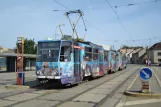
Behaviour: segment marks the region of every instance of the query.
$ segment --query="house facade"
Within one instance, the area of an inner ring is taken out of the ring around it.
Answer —
[[[161,62],[161,42],[159,42],[155,44],[149,49],[149,59],[150,59],[152,63],[157,64],[160,62]]]

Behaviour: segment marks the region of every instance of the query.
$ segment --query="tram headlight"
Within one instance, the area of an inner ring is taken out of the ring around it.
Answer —
[[[40,71],[36,71],[36,75],[40,75]]]

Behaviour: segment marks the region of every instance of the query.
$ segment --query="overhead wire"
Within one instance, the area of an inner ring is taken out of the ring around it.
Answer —
[[[112,10],[115,14],[120,23],[126,32],[127,33],[128,33],[126,28],[122,21],[118,15],[117,13],[109,2],[108,0],[105,0]],[[131,41],[134,43],[135,46],[136,44],[134,41],[134,40]],[[130,5],[134,5],[135,4],[130,4]],[[128,6],[129,6],[129,5],[128,5]]]
[[[62,6],[68,10],[71,10],[69,8],[55,0],[53,0],[53,1]]]
[[[85,21],[92,26],[101,33],[103,34],[101,30],[93,24],[86,20]]]
[[[120,5],[111,6],[114,8],[128,7],[138,5],[149,3],[156,3],[161,1],[161,0],[151,0],[149,1],[145,1],[141,2],[131,3]],[[27,12],[49,12],[47,11],[52,12],[52,11],[56,12],[61,11],[67,11],[65,10],[61,9],[57,9],[51,10],[53,9],[49,10],[42,10],[38,11],[40,10],[36,11],[31,10],[27,11],[17,11],[20,12],[24,12],[22,13]],[[107,8],[105,9],[110,8],[112,8],[110,7],[106,7],[108,6],[104,7],[99,7],[85,8],[83,10],[83,8],[79,10],[87,11],[85,10],[94,10]],[[55,0],[52,1],[54,1],[58,4],[69,10],[70,10],[69,8]],[[14,11],[11,12],[14,13]],[[73,9],[72,10],[76,10],[74,9]]]
[[[100,29],[88,21],[82,18],[83,19],[84,27],[85,25],[85,29],[87,32],[86,26],[84,22],[84,21],[91,25],[92,26],[101,33],[102,33]],[[70,9],[59,2],[55,0],[52,1],[54,1],[68,10],[70,10]]]
[[[125,31],[127,32],[127,30],[125,26],[120,18],[117,13],[114,9],[115,8],[129,6],[137,5],[151,2],[156,2],[161,1],[161,0],[156,0],[141,2],[136,3],[132,3],[125,5],[113,6],[107,1],[109,0],[106,0],[106,1],[117,17]],[[84,25],[85,25],[84,21],[91,25],[92,26],[101,33],[103,32],[97,27],[88,21],[86,20],[83,21]],[[54,1],[68,10],[70,10],[70,9],[62,4],[55,0],[52,1]],[[139,41],[139,39],[137,40],[131,40],[133,39],[129,40],[128,41],[133,41],[133,42],[136,46],[136,43],[134,41]],[[142,39],[142,40],[146,40],[144,39]],[[60,10],[55,10],[58,11]],[[82,8],[81,10],[83,10]],[[127,39],[126,41],[127,43]],[[113,7],[114,7],[114,8],[113,9]],[[62,9],[62,11],[63,11],[63,10]],[[140,39],[140,40],[141,40],[141,39]]]
[[[131,3],[120,5],[116,5],[111,7],[115,8],[128,7],[138,5],[149,3],[156,3],[160,1],[161,1],[161,0],[152,0],[148,1],[145,1],[141,2]],[[94,7],[92,8],[88,8],[80,9],[81,10],[85,10],[83,11],[90,10],[95,10],[105,8],[112,8],[110,7]],[[55,11],[65,11],[67,10],[62,10],[56,9],[58,10],[52,10]]]
[[[120,22],[122,26],[125,30],[127,33],[127,30],[125,26],[121,20],[117,13],[113,8],[111,4],[110,4],[108,0],[105,0],[113,11],[117,17]]]

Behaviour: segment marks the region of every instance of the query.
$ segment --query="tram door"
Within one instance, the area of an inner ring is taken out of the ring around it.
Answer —
[[[99,72],[99,76],[102,76],[103,74],[103,54],[101,53],[99,53],[99,67],[100,71]]]
[[[80,72],[81,72],[80,69],[81,71],[81,67],[80,56],[81,56],[80,53],[81,51],[78,45],[78,44],[75,43],[74,46],[74,77],[76,78],[76,82],[80,81],[81,77]]]

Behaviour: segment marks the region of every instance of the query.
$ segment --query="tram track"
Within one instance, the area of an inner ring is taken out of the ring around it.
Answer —
[[[134,72],[127,78],[119,85],[109,94],[105,97],[99,102],[94,105],[94,107],[98,107],[103,104],[106,100],[114,95],[119,88],[121,88],[122,85],[135,74],[137,73],[137,71],[141,68],[139,68]]]
[[[119,76],[120,76],[127,72],[128,71],[125,72],[124,70],[124,73],[122,73],[115,77],[103,82],[100,84],[88,89],[89,90],[87,90],[72,97],[64,101],[61,101],[61,102],[57,104],[52,106],[53,107],[57,107],[67,102],[71,101],[76,98],[83,94],[92,90],[98,87],[107,82],[111,80],[113,80]],[[124,85],[124,82],[128,80],[131,76],[132,75],[135,74],[138,69],[140,69],[139,67],[135,72],[130,75],[130,77],[129,77],[126,79],[118,86],[109,94],[99,102],[94,105],[94,107],[98,107],[105,102],[107,98],[117,91],[119,88],[119,86],[120,88],[123,83]]]
[[[56,107],[65,103],[66,102],[71,101],[75,98],[93,89],[100,86],[100,85],[105,83],[111,80],[113,80],[119,76],[122,75],[124,75],[124,73],[129,72],[127,71],[131,69],[129,68],[125,69],[127,70],[120,71],[116,73],[112,74],[113,75],[114,75],[112,78],[104,80],[104,81],[99,83],[99,85],[96,85],[90,88],[89,88],[82,92],[75,95],[74,96],[67,99],[63,101],[61,101],[55,105],[52,106],[55,107]],[[44,94],[43,94],[37,97],[22,101],[15,103],[11,105],[5,107],[11,107],[22,103],[27,102],[27,101],[37,99],[38,101],[40,97],[41,98],[43,96],[48,95],[53,93],[52,92]],[[37,91],[39,91],[43,89],[43,87],[44,86],[40,86],[35,88],[42,88],[42,89],[33,89],[26,91],[16,94],[12,95],[12,96],[24,93],[31,93]],[[99,103],[95,105],[97,106],[94,107],[99,107],[97,105],[99,105],[101,104],[101,102],[103,102],[106,98]],[[64,89],[58,89],[58,93],[62,93],[60,92]],[[103,78],[105,79],[107,77],[106,74]],[[99,79],[94,79],[93,81],[97,81]],[[121,87],[121,83],[116,90],[115,88],[116,91],[119,87],[120,85]],[[126,81],[128,78],[125,80]],[[92,81],[88,81],[91,82],[92,82]],[[124,83],[123,81],[122,84]],[[6,98],[5,96],[4,98]],[[51,101],[53,101],[52,99]]]

